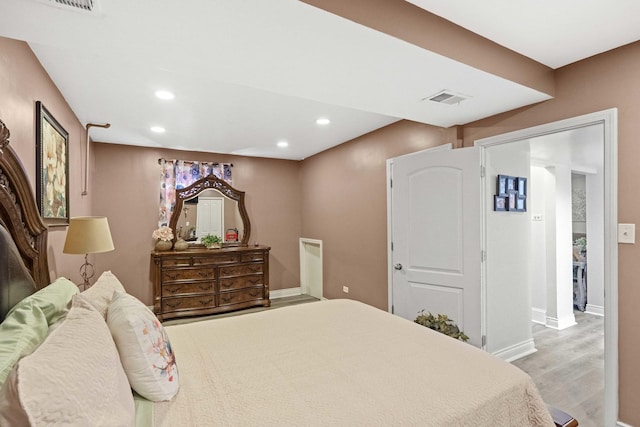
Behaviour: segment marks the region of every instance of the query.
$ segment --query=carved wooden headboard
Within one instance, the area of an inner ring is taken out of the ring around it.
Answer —
[[[0,223],[9,233],[13,239],[24,263],[34,280],[37,287],[42,288],[50,283],[47,255],[47,227],[40,216],[33,190],[30,185],[28,177],[21,162],[14,151],[9,145],[10,132],[4,123],[0,119]]]

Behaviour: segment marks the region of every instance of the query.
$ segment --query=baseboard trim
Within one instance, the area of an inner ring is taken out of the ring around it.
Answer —
[[[587,303],[585,312],[589,314],[596,315],[604,317],[604,307],[590,304],[588,304]]]
[[[534,341],[532,338],[525,341],[513,345],[497,351],[492,353],[497,357],[508,362],[511,362],[531,354],[537,352]]]
[[[617,421],[616,426],[619,427],[634,427],[629,424],[624,423],[620,421]]]
[[[532,321],[539,324],[546,325],[546,310],[541,309],[537,308],[532,308]]]
[[[553,317],[547,316],[545,325],[550,328],[558,330],[562,330],[568,328],[577,324],[575,320],[575,316],[573,314],[563,317],[562,319],[558,319]]]
[[[297,287],[293,288],[290,288],[274,290],[270,290],[269,294],[269,298],[272,299],[276,299],[281,298],[301,295],[302,294],[301,287]]]

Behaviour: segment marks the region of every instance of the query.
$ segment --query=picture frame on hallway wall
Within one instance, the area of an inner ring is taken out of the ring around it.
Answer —
[[[494,211],[506,211],[507,209],[506,197],[502,196],[494,195]]]
[[[51,114],[45,107],[41,101],[36,101],[36,173],[37,177],[36,190],[40,213],[45,223],[50,226],[65,226],[69,224],[69,174],[69,134]]]

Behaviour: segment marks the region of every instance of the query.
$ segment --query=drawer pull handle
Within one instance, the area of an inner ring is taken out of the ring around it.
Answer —
[[[222,287],[227,288],[229,288],[233,286],[233,282],[221,282],[222,286]]]
[[[179,287],[175,287],[171,288],[172,287],[166,287],[167,290],[171,293],[176,293],[180,289]]]
[[[211,302],[213,302],[213,299],[210,299],[206,300],[199,300],[200,304],[205,306],[210,305]]]
[[[179,273],[177,272],[172,274],[171,272],[165,272],[165,273],[169,279],[174,280],[175,280],[179,277]]]
[[[252,284],[258,284],[261,280],[261,278],[248,278],[247,281],[248,281]]]
[[[232,301],[233,298],[230,296],[223,296],[221,297],[223,302],[227,303],[231,301]]]
[[[210,283],[208,286],[204,285],[200,285],[198,286],[201,290],[206,291],[212,289],[212,285]]]
[[[198,275],[203,278],[206,278],[210,276],[208,275],[210,275],[208,271],[198,271]]]
[[[168,301],[166,301],[165,304],[170,307],[173,308],[179,307],[182,303],[179,301],[175,301],[177,302],[172,303]]]
[[[260,295],[261,294],[261,290],[254,290],[249,292],[252,297],[256,297]]]

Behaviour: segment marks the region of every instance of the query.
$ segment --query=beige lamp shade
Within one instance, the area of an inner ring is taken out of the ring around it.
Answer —
[[[63,250],[64,253],[73,254],[82,254],[99,253],[114,250],[114,247],[107,219],[106,217],[76,217],[70,219],[69,226]]]

